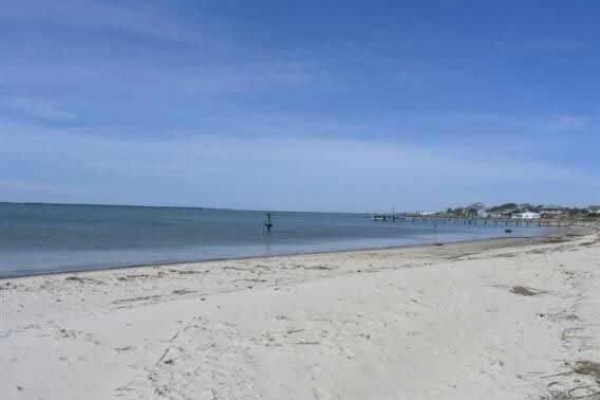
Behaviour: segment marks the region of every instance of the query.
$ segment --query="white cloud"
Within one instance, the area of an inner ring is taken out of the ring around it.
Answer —
[[[174,17],[169,18],[170,9],[166,7],[159,7],[148,2],[137,2],[133,3],[91,0],[65,0],[52,2],[43,0],[22,0],[17,2],[10,2],[0,7],[0,16],[24,22],[49,23],[58,26],[68,26],[86,30],[95,29],[100,29],[127,32],[146,36],[157,39],[184,42],[191,42],[203,40],[205,31]]]
[[[50,132],[15,132],[1,135],[3,158],[46,165],[37,177],[50,184],[66,185],[70,201],[89,202],[105,201],[150,204],[178,204],[249,208],[365,211],[387,209],[394,204],[398,209],[437,208],[481,199],[487,201],[517,200],[547,202],[572,202],[572,198],[565,196],[567,189],[580,197],[598,192],[600,178],[579,171],[545,163],[496,154],[483,158],[453,147],[444,149],[393,142],[377,142],[351,139],[287,138],[235,138],[206,135],[153,139],[106,137],[74,132]],[[581,198],[581,201],[594,202],[600,199]]]
[[[76,119],[76,114],[72,112],[56,107],[48,101],[34,98],[19,97],[0,99],[0,106],[9,110],[18,112],[32,118],[36,118],[51,121],[68,121]]]

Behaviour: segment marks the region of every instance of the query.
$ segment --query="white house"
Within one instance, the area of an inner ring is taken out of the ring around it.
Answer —
[[[529,211],[523,211],[525,212],[518,213],[513,215],[512,218],[517,219],[529,220],[536,219],[540,219],[542,214],[538,213]]]

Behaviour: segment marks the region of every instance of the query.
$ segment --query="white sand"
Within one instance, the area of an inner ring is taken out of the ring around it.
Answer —
[[[600,361],[600,237],[594,234],[561,243],[531,244],[508,247],[506,241],[498,241],[430,247],[226,261],[1,280],[0,363],[0,399],[236,399],[566,399],[571,398],[600,399],[599,388],[592,366],[577,361]],[[531,297],[510,291],[516,284],[541,291]]]

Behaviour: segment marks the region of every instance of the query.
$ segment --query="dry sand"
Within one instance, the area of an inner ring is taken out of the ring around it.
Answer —
[[[198,263],[0,280],[0,399],[277,399],[537,399],[600,399],[600,306],[600,236],[595,233],[565,241],[538,243],[502,240],[424,247]]]

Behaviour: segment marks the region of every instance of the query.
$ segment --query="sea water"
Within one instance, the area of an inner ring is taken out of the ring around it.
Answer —
[[[263,256],[373,248],[457,241],[505,236],[505,226],[452,224],[407,221],[385,222],[374,221],[366,214],[287,212],[272,212],[273,228],[269,234],[264,231],[265,212],[196,208],[121,206],[32,204],[0,203],[0,277],[121,267],[133,265],[166,263],[255,256]],[[512,226],[513,235],[538,235],[541,229]]]

